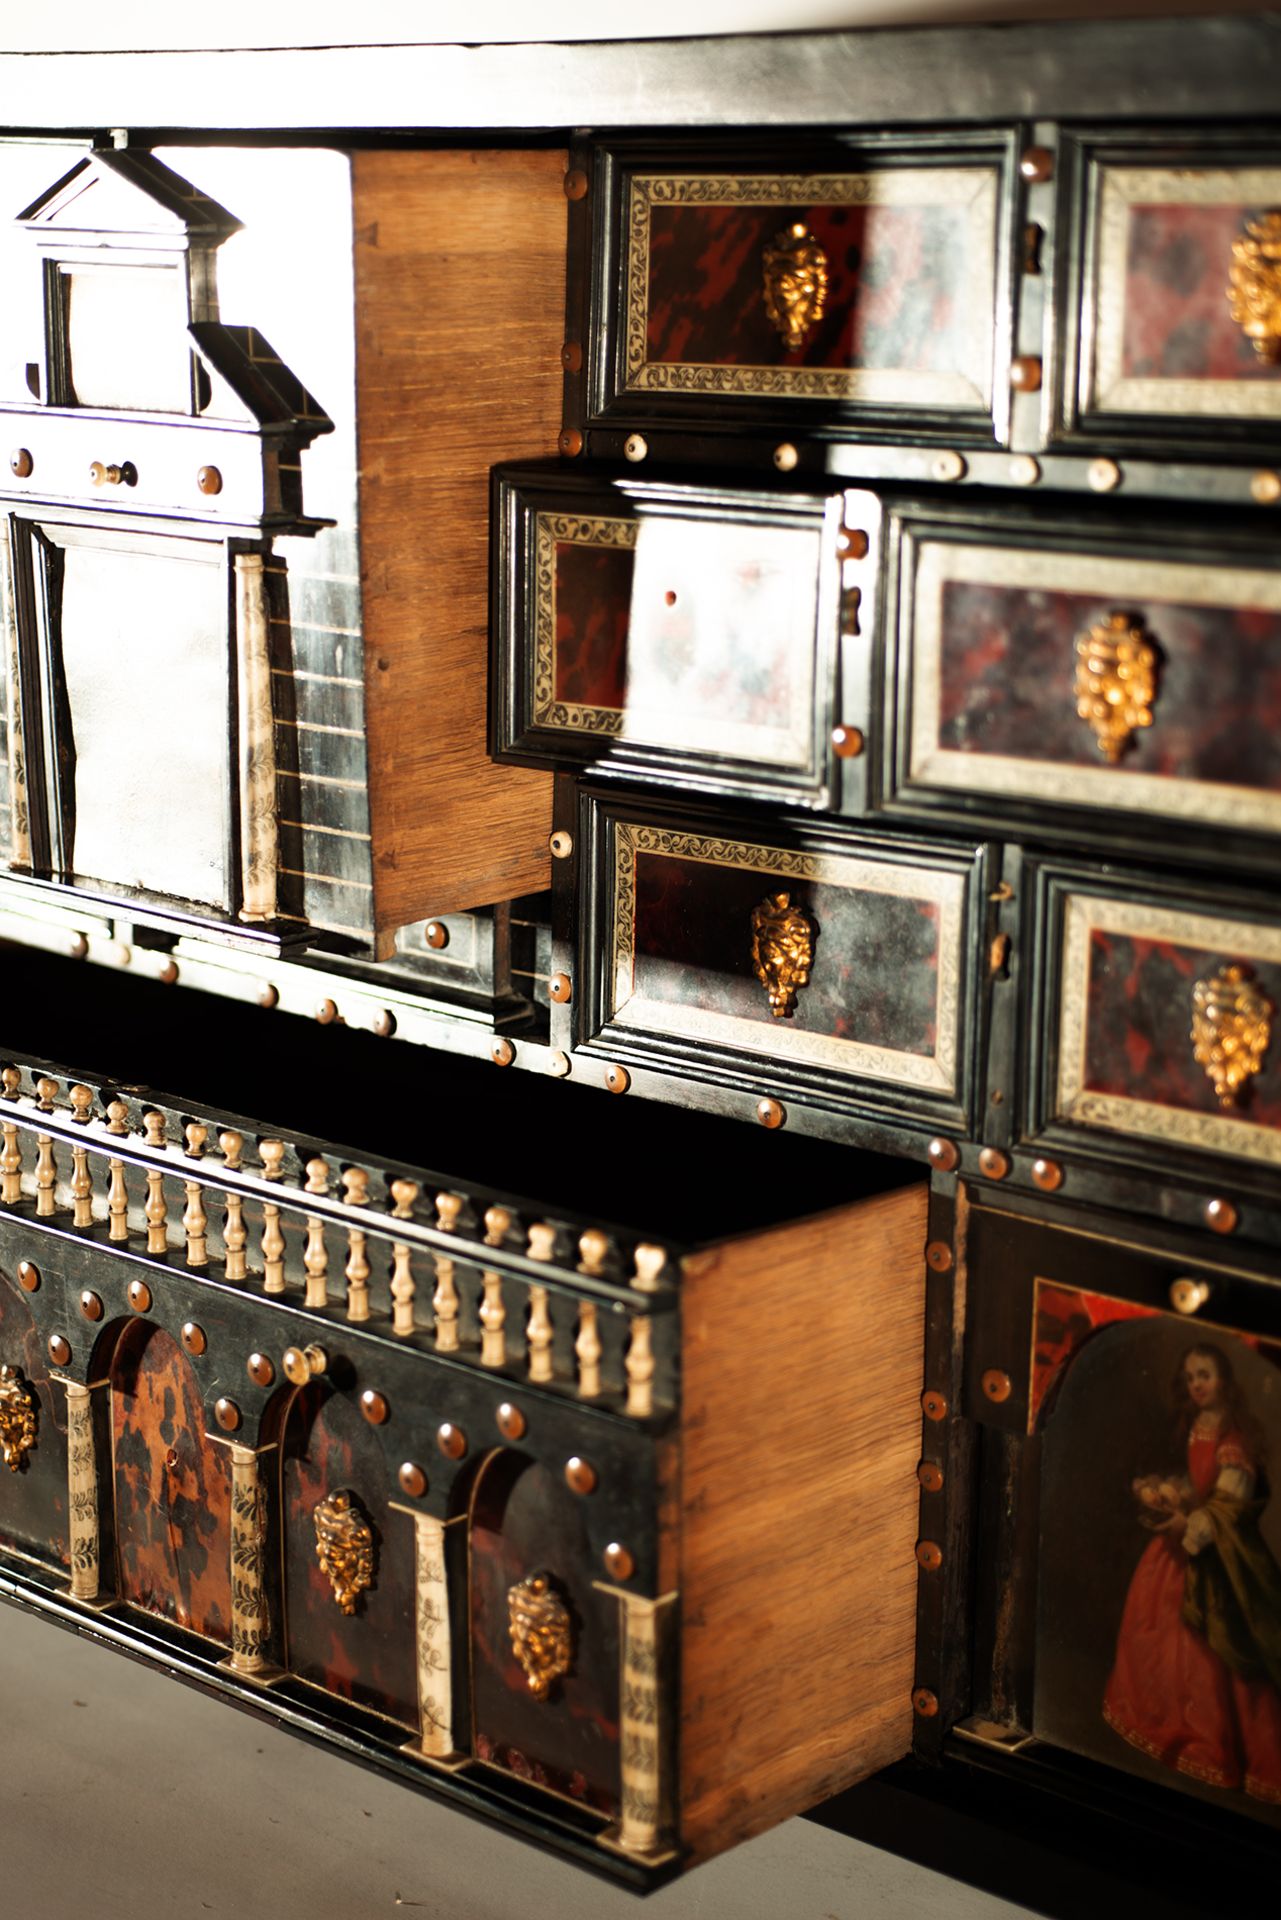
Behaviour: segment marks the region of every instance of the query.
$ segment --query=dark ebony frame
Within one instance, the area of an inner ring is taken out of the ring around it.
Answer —
[[[1181,127],[1091,126],[1064,128],[1060,136],[1060,188],[1056,213],[1055,281],[1060,290],[1045,357],[1048,390],[1046,415],[1050,446],[1068,451],[1113,455],[1134,452],[1161,460],[1183,451],[1192,457],[1276,457],[1281,454],[1281,375],[1276,379],[1277,417],[1250,421],[1221,414],[1190,415],[1123,412],[1090,408],[1084,388],[1089,338],[1098,290],[1096,245],[1100,196],[1105,169],[1114,166],[1228,167],[1257,165],[1281,168],[1281,134],[1276,126],[1254,121],[1226,128],[1187,124]]]
[[[1276,1214],[1277,1171],[1267,1162],[1090,1126],[1058,1116],[1058,1091],[1064,914],[1071,895],[1087,894],[1193,914],[1217,915],[1268,926],[1265,904],[1255,894],[1225,889],[1189,891],[1185,882],[1158,880],[1111,866],[1092,866],[1043,854],[1029,857],[1024,870],[1026,942],[1030,958],[1024,1026],[1027,1048],[1018,1106],[1018,1143],[1038,1153],[1062,1156],[1073,1166],[1072,1190],[1100,1205],[1151,1212],[1157,1195],[1162,1218],[1204,1230],[1203,1196],[1229,1192],[1240,1210],[1239,1237],[1262,1246],[1281,1248],[1281,1221]]]
[[[978,1130],[984,1052],[992,992],[980,965],[998,856],[995,849],[972,842],[952,845],[880,838],[810,818],[758,821],[749,815],[698,810],[585,786],[579,789],[577,921],[572,930],[575,981],[572,1004],[552,1005],[551,1041],[578,1061],[624,1063],[631,1070],[678,1074],[696,1090],[685,1098],[711,1110],[742,1111],[744,1094],[753,1105],[764,1094],[782,1097],[797,1120],[827,1115],[873,1122],[874,1133],[858,1135],[860,1145],[895,1150],[880,1129],[899,1127],[913,1129],[912,1157],[920,1157],[922,1129],[969,1136]],[[885,861],[897,866],[958,875],[965,881],[959,944],[955,1091],[921,1090],[839,1069],[800,1064],[766,1052],[614,1024],[609,1014],[612,940],[614,828],[626,822],[817,853]]]
[[[845,130],[779,140],[776,130],[718,141],[610,139],[571,151],[570,165],[590,178],[589,192],[570,207],[567,342],[564,424],[586,432],[586,451],[596,457],[619,458],[628,433],[661,434],[650,449],[665,459],[702,462],[725,457],[724,436],[736,435],[734,458],[741,461],[745,433],[802,434],[809,442],[856,436],[871,443],[911,437],[930,444],[979,448],[1006,446],[1009,434],[1009,363],[1016,331],[1021,262],[1014,239],[1020,190],[1016,161],[1020,140],[1016,127],[996,125],[972,131],[882,133]],[[649,168],[675,173],[860,171],[894,168],[985,164],[997,169],[991,409],[906,406],[737,394],[658,394],[629,392],[621,367],[625,336],[626,186],[633,172]]]
[[[870,511],[859,515],[859,529],[869,536],[868,558],[853,564],[868,583],[860,597],[844,592],[836,538],[847,503],[842,493],[732,488],[720,481],[691,484],[642,479],[633,470],[609,474],[569,471],[563,466],[496,467],[491,494],[491,626],[490,751],[503,762],[645,782],[698,795],[719,795],[857,813],[863,811],[864,761],[839,759],[830,745],[833,726],[865,713],[869,703],[867,628],[875,573],[880,514],[874,495],[853,496]],[[639,520],[646,516],[713,525],[778,527],[822,533],[814,638],[814,700],[807,763],[803,768],[542,725],[534,717],[537,623],[536,515],[543,510]]]
[[[1170,505],[1156,515],[1149,504],[1134,507],[1075,497],[1070,503],[970,496],[966,500],[889,495],[885,535],[876,681],[883,691],[879,752],[875,740],[871,812],[922,826],[940,824],[963,831],[985,830],[1127,856],[1151,865],[1166,861],[1185,866],[1190,857],[1259,877],[1275,873],[1275,841],[1265,830],[1254,832],[1105,803],[1070,803],[984,791],[982,754],[975,754],[972,787],[957,790],[914,783],[910,774],[914,657],[913,568],[916,542],[927,537],[961,545],[1000,545],[1025,550],[1211,565],[1228,564],[1264,569],[1278,566],[1276,544],[1262,514],[1243,528],[1240,517]],[[1225,698],[1235,690],[1230,662],[1225,669]]]

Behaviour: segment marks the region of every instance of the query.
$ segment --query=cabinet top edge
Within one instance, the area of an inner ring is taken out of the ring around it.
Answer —
[[[452,134],[467,129],[530,134],[569,127],[887,125],[1064,117],[1152,121],[1276,115],[1275,57],[1281,46],[1281,12],[1144,19],[1021,21],[625,41],[112,52],[0,52],[0,132],[61,133],[124,127],[154,135],[180,132]]]

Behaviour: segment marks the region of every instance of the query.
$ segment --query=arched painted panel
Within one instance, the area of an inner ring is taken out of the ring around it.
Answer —
[[[412,1518],[390,1510],[386,1466],[381,1445],[354,1405],[319,1382],[298,1393],[285,1424],[281,1462],[288,1663],[291,1672],[331,1692],[383,1714],[412,1729],[418,1724],[415,1624],[415,1544]],[[372,1534],[373,1580],[354,1600],[354,1612],[344,1614],[317,1556],[316,1507],[342,1490],[351,1493]]]
[[[230,1450],[206,1437],[200,1393],[193,1370],[169,1334],[141,1320],[127,1327],[116,1348],[110,1372],[119,1590],[122,1599],[214,1640],[231,1643],[230,1546]]]
[[[497,1453],[481,1472],[472,1500],[470,1534],[470,1622],[474,1746],[478,1758],[611,1816],[618,1813],[620,1792],[618,1702],[620,1663],[617,1599],[595,1589],[593,1566],[577,1499],[549,1469],[515,1452]],[[510,1595],[513,1587],[536,1574],[548,1574],[550,1589],[569,1613],[571,1644],[570,1671],[553,1683],[545,1698],[537,1698],[512,1646]]]
[[[1035,1732],[1065,1748],[1281,1825],[1281,1500],[1273,1491],[1281,1461],[1281,1345],[1176,1316],[1160,1314],[1105,1323],[1080,1344],[1066,1371],[1040,1438],[1040,1544],[1037,1587]],[[1199,1358],[1205,1360],[1200,1400],[1187,1387]]]
[[[35,1445],[16,1472],[0,1465],[0,1543],[62,1566],[69,1565],[66,1409],[64,1390],[50,1381],[43,1343],[21,1293],[7,1276],[0,1274],[0,1364],[19,1370],[22,1382],[37,1401]]]

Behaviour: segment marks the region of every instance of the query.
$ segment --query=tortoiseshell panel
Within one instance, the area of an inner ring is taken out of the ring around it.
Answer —
[[[604,546],[560,537],[554,541],[554,702],[571,707],[621,711],[626,694],[626,646],[630,612],[634,554],[631,546]]]
[[[956,873],[786,850],[620,823],[616,830],[613,1020],[621,1024],[921,1087],[951,1088],[955,1082],[963,878]],[[783,891],[811,924],[813,953],[808,982],[799,986],[791,1014],[776,1016],[752,962],[753,914],[758,904]]]
[[[933,405],[972,410],[990,404],[994,334],[997,173],[987,165],[949,168],[887,168],[861,175],[633,175],[629,184],[625,387],[633,390],[861,400],[901,407]],[[793,348],[769,315],[765,294],[765,252],[798,224],[826,255],[827,304]]]
[[[282,1479],[288,1666],[297,1676],[411,1727],[418,1723],[414,1626],[416,1599],[413,1519],[389,1510],[387,1471],[380,1444],[355,1407],[320,1383],[301,1390],[291,1408],[283,1440]],[[314,1513],[317,1504],[342,1488],[354,1492],[374,1537],[374,1582],[358,1599],[354,1615],[343,1615],[317,1558]]]
[[[16,1472],[0,1465],[0,1543],[64,1566],[69,1565],[66,1408],[65,1391],[50,1381],[43,1342],[21,1294],[7,1277],[0,1276],[0,1363],[18,1370],[23,1384],[36,1399],[36,1443]]]
[[[231,1472],[229,1448],[207,1439],[199,1388],[192,1368],[168,1333],[141,1321],[126,1328],[111,1364],[111,1383],[116,1521],[121,1598],[218,1642],[231,1641],[230,1508]]]
[[[1281,934],[1267,927],[1138,903],[1071,895],[1065,911],[1057,1116],[1124,1132],[1281,1163]],[[1230,1106],[1221,1105],[1210,1077],[1195,1059],[1192,1026],[1194,986],[1226,965],[1241,965],[1271,1007],[1274,1030],[1259,1069]]]
[[[547,1468],[515,1454],[501,1453],[484,1468],[474,1496],[470,1532],[470,1617],[475,1752],[480,1759],[610,1816],[618,1814],[620,1798],[619,1713],[620,1653],[617,1598],[597,1589],[582,1520],[573,1497]],[[511,1646],[508,1593],[533,1573],[546,1573],[570,1613],[572,1640],[571,1669],[542,1700],[535,1697]]]
[[[911,585],[909,778],[920,786],[1172,815],[1230,827],[1281,830],[1281,572],[1260,567],[1198,565],[1113,551],[1083,554],[1044,546],[993,546],[926,536],[916,546]],[[1157,657],[1150,725],[1135,727],[1114,762],[1103,753],[1091,724],[1078,713],[1076,641],[1119,609],[1137,626]]]
[[[1262,167],[1181,168],[1103,165],[1096,179],[1096,287],[1093,313],[1086,316],[1082,403],[1086,411],[1273,419],[1281,415],[1281,364],[1268,364],[1234,318],[1228,294],[1235,242],[1247,236],[1250,221],[1281,205],[1281,169]]]

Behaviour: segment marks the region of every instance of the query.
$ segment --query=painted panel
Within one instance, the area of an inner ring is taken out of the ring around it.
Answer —
[[[18,1371],[20,1383],[36,1400],[36,1442],[16,1471],[0,1464],[0,1543],[60,1565],[69,1566],[66,1405],[64,1389],[50,1382],[44,1345],[21,1293],[7,1277],[0,1277],[0,1363]]]
[[[613,1018],[623,1025],[743,1048],[755,1053],[921,1087],[950,1089],[955,1085],[963,875],[769,847],[621,823],[616,830]],[[753,963],[753,914],[763,902],[783,891],[810,923],[813,957],[790,1012],[777,1017]]]
[[[416,1594],[413,1522],[409,1516],[390,1512],[387,1470],[380,1443],[354,1406],[319,1383],[299,1392],[291,1408],[284,1435],[281,1471],[289,1669],[300,1677],[412,1728],[418,1724],[414,1633]],[[356,1600],[353,1614],[342,1613],[333,1586],[317,1559],[316,1506],[344,1488],[352,1494],[373,1535],[373,1580]]]
[[[119,1592],[124,1600],[211,1639],[231,1643],[230,1528],[230,1449],[206,1438],[200,1391],[192,1368],[168,1334],[142,1321],[127,1327],[117,1347],[110,1371]]]
[[[1269,1468],[1281,1442],[1281,1347],[1087,1293],[1040,1284],[1036,1316],[1038,1353],[1059,1338],[1074,1358],[1059,1357],[1053,1395],[1044,1411],[1037,1603],[1035,1733],[1063,1747],[1281,1825],[1281,1503],[1273,1499]]]
[[[1093,334],[1093,371],[1083,396],[1086,409],[1172,415],[1220,415],[1248,419],[1275,419],[1281,412],[1281,363],[1262,358],[1233,315],[1230,283],[1236,243],[1250,238],[1250,224],[1281,203],[1281,168],[1211,168],[1107,167],[1101,168],[1097,190],[1097,295],[1087,331]]]
[[[505,1451],[487,1462],[473,1496],[469,1536],[471,1658],[475,1753],[488,1763],[610,1816],[618,1815],[621,1789],[619,1726],[620,1648],[617,1599],[594,1586],[591,1556],[576,1499],[547,1468]],[[570,1617],[570,1666],[543,1698],[537,1698],[512,1646],[509,1592],[531,1574],[544,1574]]]
[[[1240,966],[1269,1009],[1268,1028],[1281,1019],[1281,932],[1257,924],[1128,902],[1071,894],[1064,915],[1057,1116],[1122,1132],[1281,1164],[1281,1034],[1269,1032],[1258,1069],[1225,1105],[1210,1075],[1195,1058],[1193,989],[1225,966]]]
[[[991,400],[994,333],[997,179],[995,168],[890,168],[862,175],[634,175],[629,182],[625,385],[630,389],[862,401],[897,406],[987,407]],[[770,316],[765,297],[766,253],[796,227],[823,251],[827,276],[826,304],[795,346]]]
[[[923,538],[917,549],[912,586],[910,779],[922,785],[1097,807],[1123,807],[1255,830],[1281,828],[1281,574],[1272,569],[1193,565],[1128,555],[980,545]],[[1156,656],[1151,725],[1135,727],[1113,764],[1102,751],[1090,722],[1078,714],[1076,640],[1118,609],[1138,625]]]
[[[536,518],[534,722],[560,730],[615,737],[646,745],[807,769],[813,758],[821,530],[651,515],[631,520],[540,512]]]

